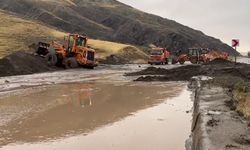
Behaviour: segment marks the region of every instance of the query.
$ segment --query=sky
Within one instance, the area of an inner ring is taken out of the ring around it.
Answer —
[[[236,48],[240,52],[245,52],[250,51],[250,0],[119,0],[119,1],[134,7],[140,10],[167,18],[188,26],[192,28],[200,30],[204,33],[210,36],[217,38],[231,46],[232,39],[240,39],[240,47]]]

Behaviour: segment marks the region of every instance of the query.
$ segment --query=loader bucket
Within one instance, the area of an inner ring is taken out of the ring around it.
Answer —
[[[46,56],[49,52],[49,50],[50,44],[42,42],[40,42],[39,41],[38,46],[36,53],[41,56]]]

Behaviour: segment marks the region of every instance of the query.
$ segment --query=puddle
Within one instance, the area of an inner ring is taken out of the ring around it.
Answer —
[[[182,83],[131,83],[133,82],[111,84],[103,83],[88,83],[55,85],[26,89],[26,94],[14,95],[0,99],[0,150],[43,150],[47,149],[60,150],[66,150],[71,149],[78,150],[82,149],[97,150],[103,149],[116,150],[138,149],[147,150],[185,149],[185,140],[189,137],[191,122],[191,114],[185,112],[191,109],[192,105],[190,98],[190,92],[186,90],[186,85]]]

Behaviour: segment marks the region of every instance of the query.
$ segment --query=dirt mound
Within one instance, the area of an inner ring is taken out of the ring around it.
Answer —
[[[36,73],[51,71],[56,70],[56,68],[52,68],[48,66],[44,58],[39,57],[25,52],[19,51],[18,51],[2,59],[0,59],[0,75],[1,77],[5,76],[20,75]]]
[[[125,74],[128,76],[141,76],[135,81],[186,81],[190,80],[193,76],[203,75],[205,76],[218,77],[222,77],[227,78],[231,76],[232,77],[236,77],[246,81],[250,81],[250,65],[245,64],[241,64],[233,65],[234,63],[230,62],[222,63],[222,61],[220,60],[215,60],[212,64],[200,65],[189,65],[171,69],[167,69],[161,68],[150,67],[144,70],[137,72]],[[214,64],[218,63],[218,65]]]
[[[111,54],[113,55],[111,55],[107,57],[105,58],[107,59],[100,60],[98,61],[104,64],[110,64],[114,65],[123,64],[127,63],[127,62],[124,58],[119,56],[120,55]]]
[[[208,63],[207,65],[216,65],[220,64],[227,65],[234,65],[235,63],[228,60],[226,60],[221,58],[217,58],[213,60]]]
[[[203,75],[203,74],[200,67],[198,66],[183,66],[185,67],[174,68],[169,70],[165,69],[157,68],[152,67],[145,70],[145,73],[148,75],[159,75],[157,76],[144,76],[140,77],[135,81],[186,81],[190,80],[190,78],[194,76]],[[144,71],[143,71],[138,74],[144,75],[143,74]],[[155,73],[154,74],[154,69],[157,72]]]
[[[166,74],[164,73],[168,70],[162,68],[150,67],[149,67],[144,70],[137,72],[128,73],[125,75],[129,76],[133,76],[146,75],[159,75]]]
[[[104,59],[99,61],[100,63],[109,64],[117,65],[124,64],[133,64],[137,62],[142,63],[146,63],[148,58],[148,57],[145,53],[140,50],[136,48],[131,46],[127,46],[115,54],[113,54],[109,56]]]
[[[135,80],[138,81],[186,81],[190,79],[190,78],[194,76],[202,75],[204,74],[200,66],[198,65],[187,65],[189,66],[184,66],[176,68],[170,69],[158,68],[154,67],[150,67],[144,70],[137,72],[125,74],[128,76],[137,76],[144,75]],[[148,76],[145,76],[146,75]]]

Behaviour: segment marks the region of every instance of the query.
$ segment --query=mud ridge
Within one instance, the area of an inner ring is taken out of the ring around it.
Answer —
[[[134,81],[188,81],[194,76],[199,76],[201,75],[213,77],[223,77],[225,80],[230,77],[237,77],[242,79],[243,80],[248,81],[250,78],[250,65],[238,63],[236,63],[224,60],[219,59],[215,59],[215,60],[207,64],[201,65],[189,65],[171,69],[167,69],[152,67],[150,67],[144,70],[137,72],[125,74],[128,76],[141,76]]]

